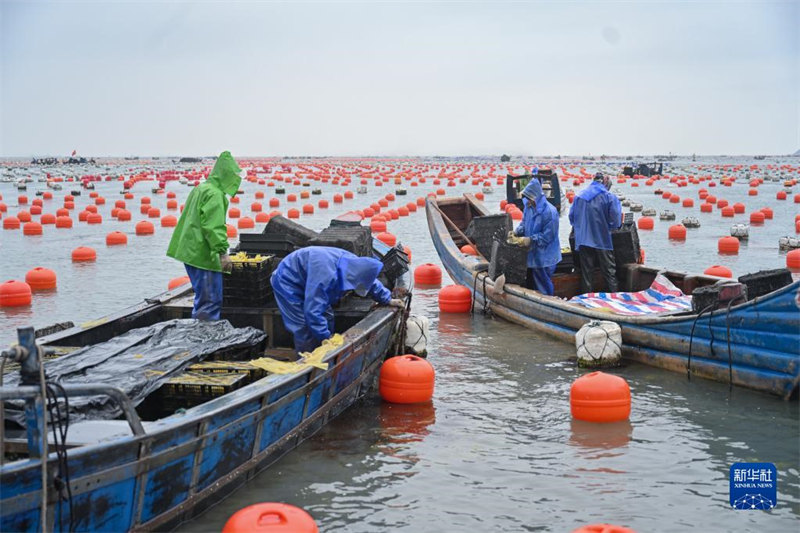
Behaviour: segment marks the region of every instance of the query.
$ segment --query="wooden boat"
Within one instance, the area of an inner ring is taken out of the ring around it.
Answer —
[[[47,455],[47,506],[41,506],[42,462],[23,429],[16,440],[7,430],[3,448],[18,459],[0,466],[0,531],[41,531],[40,513],[45,509],[47,530],[109,531],[139,531],[168,530],[201,513],[310,436],[372,387],[383,359],[399,350],[402,315],[396,308],[373,306],[371,301],[350,296],[335,309],[336,331],[343,334],[343,343],[322,358],[328,369],[311,366],[290,374],[270,374],[239,389],[167,416],[149,417],[128,403],[125,395],[107,388],[106,392],[117,397],[127,420],[95,420],[71,424],[65,447],[72,501],[59,503],[52,477],[63,474],[56,452]],[[189,318],[192,306],[192,290],[183,286],[101,319],[40,337],[39,346],[65,351],[106,341],[130,330],[177,318]],[[295,355],[277,308],[241,308],[223,308],[223,317],[236,327],[255,326],[268,335],[264,356],[287,359]],[[38,394],[38,386],[0,387],[0,399],[20,398],[22,393]]]
[[[730,307],[699,315],[690,312],[674,315],[628,316],[590,309],[566,300],[579,293],[579,276],[574,272],[556,273],[554,277],[555,296],[551,297],[518,285],[506,283],[502,291],[495,291],[495,283],[487,274],[489,264],[487,258],[462,254],[459,248],[468,242],[465,233],[471,219],[491,214],[472,194],[457,198],[427,198],[426,211],[430,235],[444,267],[455,282],[471,289],[475,308],[487,308],[495,315],[572,343],[577,330],[591,320],[613,320],[622,327],[623,358],[675,371],[775,394],[787,399],[797,393],[800,376],[800,316],[797,299],[800,280],[773,292]],[[723,279],[713,276],[693,275],[632,263],[618,266],[619,291],[640,291],[648,288],[660,272],[687,295],[696,288],[715,284]],[[594,286],[603,286],[599,274]]]

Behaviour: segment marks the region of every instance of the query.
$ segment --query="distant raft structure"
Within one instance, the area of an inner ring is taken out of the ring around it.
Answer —
[[[779,239],[779,250],[784,251],[794,250],[800,248],[800,239],[796,237],[790,236],[784,236]]]
[[[682,219],[681,223],[687,228],[699,228],[700,226],[700,222],[698,218],[696,217],[690,216]]]
[[[660,220],[665,221],[669,221],[677,219],[675,213],[669,210],[665,210],[660,213],[659,218]]]
[[[750,226],[747,224],[733,224],[730,229],[730,235],[739,239],[740,240],[749,240],[749,232]]]

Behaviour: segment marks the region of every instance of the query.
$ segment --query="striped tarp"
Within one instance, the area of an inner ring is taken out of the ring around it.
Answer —
[[[685,295],[662,274],[658,274],[649,289],[637,292],[625,292],[609,293],[603,292],[589,293],[574,297],[569,301],[590,308],[607,310],[614,313],[628,315],[673,314],[692,310],[692,304],[691,295]]]

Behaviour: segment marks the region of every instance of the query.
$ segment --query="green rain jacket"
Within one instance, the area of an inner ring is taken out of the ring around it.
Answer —
[[[229,203],[226,194],[232,197],[237,193],[241,182],[240,168],[230,153],[226,150],[219,157],[207,180],[193,189],[188,197],[182,214],[172,236],[167,252],[168,256],[197,268],[213,271],[222,272],[219,255],[228,252],[229,245],[227,237],[226,216]]]

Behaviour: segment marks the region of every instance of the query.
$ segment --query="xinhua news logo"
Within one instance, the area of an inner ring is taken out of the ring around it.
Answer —
[[[730,468],[730,504],[733,509],[740,510],[769,510],[775,507],[777,503],[777,469],[773,463],[735,463]]]

